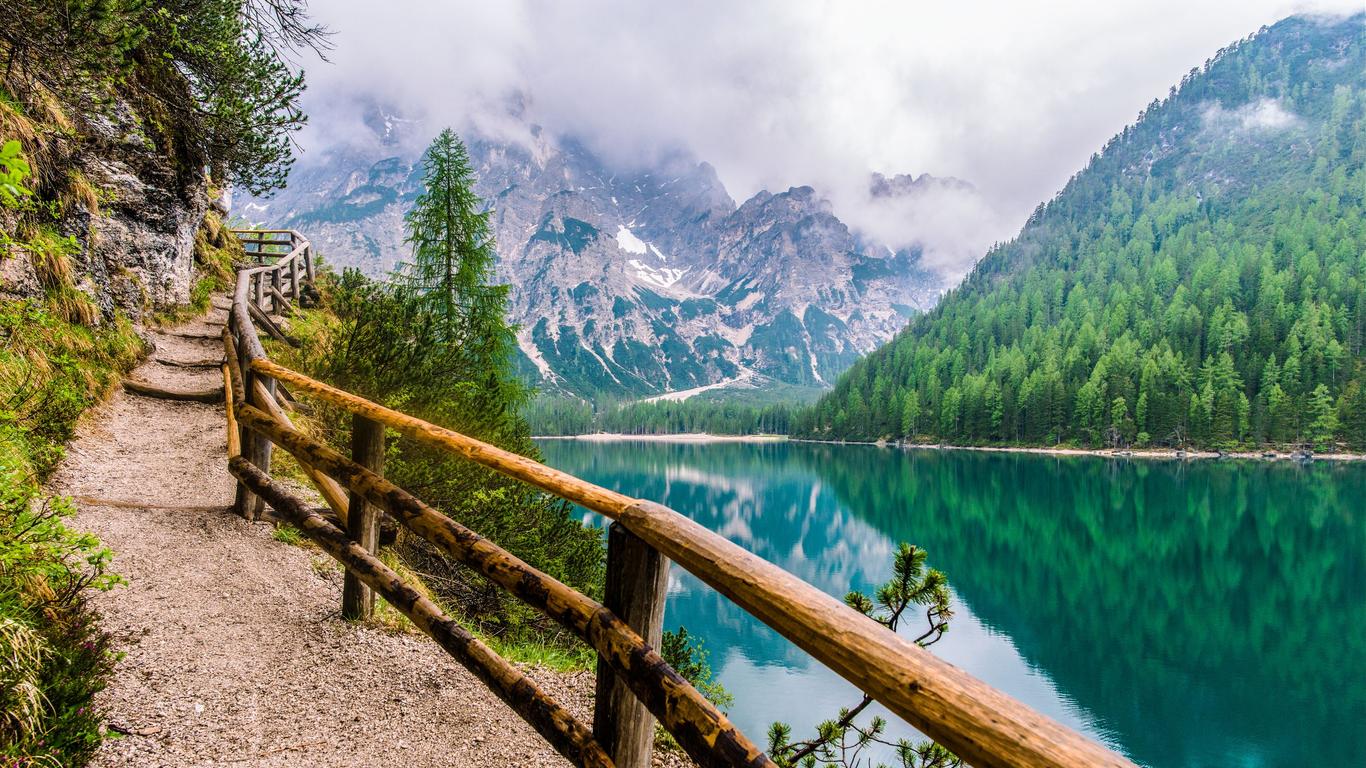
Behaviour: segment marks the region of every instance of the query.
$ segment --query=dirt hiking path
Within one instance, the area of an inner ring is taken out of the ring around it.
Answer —
[[[223,406],[161,400],[121,392],[85,418],[51,489],[78,500],[77,526],[98,535],[116,554],[112,567],[130,583],[93,599],[124,658],[98,704],[107,712],[110,731],[94,766],[559,766],[567,764],[487,689],[424,636],[397,634],[340,620],[340,571],[325,555],[272,540],[269,523],[250,524],[229,512],[234,487],[226,469],[226,439]],[[164,387],[203,390],[222,384],[217,368],[177,368],[155,362],[155,358],[187,362],[221,358],[221,343],[201,336],[219,334],[227,315],[221,297],[207,317],[171,331],[152,333],[157,349],[131,376]],[[539,682],[589,723],[592,676],[535,671]]]

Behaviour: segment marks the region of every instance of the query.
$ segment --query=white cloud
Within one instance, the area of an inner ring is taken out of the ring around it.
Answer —
[[[994,243],[1008,238],[1020,223],[1005,219],[973,186],[957,184],[929,184],[920,186],[910,193],[891,197],[859,196],[845,189],[839,212],[850,227],[880,242],[896,248],[919,246],[923,249],[921,265],[944,276],[950,284],[956,283],[986,251]]]
[[[1276,131],[1296,125],[1300,121],[1297,116],[1285,110],[1278,101],[1270,99],[1263,99],[1255,104],[1245,106],[1239,110],[1240,125],[1245,130],[1267,130]]]
[[[308,102],[313,123],[301,140],[306,148],[332,145],[355,133],[355,98],[376,97],[439,123],[503,133],[525,130],[504,116],[511,94],[526,94],[526,116],[555,132],[578,134],[596,151],[621,164],[637,164],[683,146],[714,165],[733,197],[741,201],[758,190],[811,184],[830,196],[837,214],[864,229],[899,236],[921,226],[938,232],[935,254],[957,266],[955,251],[977,249],[1011,235],[1037,203],[1050,197],[1111,136],[1218,49],[1294,12],[1359,12],[1361,0],[1251,0],[1193,3],[1188,0],[1015,2],[937,3],[758,0],[743,2],[637,3],[626,0],[466,2],[331,0],[314,4],[316,17],[337,29],[334,64],[311,67]],[[873,171],[959,177],[971,181],[978,193],[940,192],[894,206],[868,203],[866,180]],[[1270,107],[1248,119],[1267,126],[1285,118]]]
[[[1293,113],[1286,110],[1277,99],[1263,98],[1256,102],[1243,105],[1235,109],[1229,110],[1218,104],[1211,104],[1205,109],[1202,117],[1205,127],[1223,131],[1262,133],[1277,132],[1297,126],[1301,123],[1301,119]]]

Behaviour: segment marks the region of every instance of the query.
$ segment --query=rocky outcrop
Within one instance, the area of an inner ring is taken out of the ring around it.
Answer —
[[[68,262],[73,287],[85,295],[107,319],[119,311],[135,318],[149,312],[188,303],[195,276],[195,235],[203,223],[209,200],[204,175],[183,170],[152,122],[125,98],[104,92],[98,96],[82,95],[76,103],[62,106],[60,113],[67,125],[43,137],[49,184],[59,190],[52,214],[28,226],[50,230],[63,241],[59,250]],[[17,243],[0,262],[0,295],[37,296],[47,289],[34,266],[41,259]]]

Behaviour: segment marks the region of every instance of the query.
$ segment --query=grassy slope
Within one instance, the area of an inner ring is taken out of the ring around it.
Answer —
[[[86,587],[109,588],[118,582],[106,569],[110,554],[92,537],[73,531],[63,523],[75,510],[67,500],[47,497],[40,486],[59,460],[81,414],[101,401],[144,353],[143,345],[126,316],[103,318],[88,297],[78,289],[71,259],[77,243],[56,231],[61,207],[77,201],[96,211],[98,195],[74,176],[70,199],[43,200],[29,195],[0,220],[0,259],[27,259],[32,265],[43,290],[41,297],[0,299],[0,756],[29,759],[38,764],[78,765],[84,762],[100,742],[100,713],[90,706],[92,697],[103,686],[114,660],[95,616],[85,607],[82,594]],[[189,306],[167,310],[153,320],[169,324],[202,313],[214,291],[225,289],[231,277],[234,248],[211,215],[195,241],[200,274]],[[14,130],[24,117],[6,104],[3,124]],[[42,128],[26,121],[27,135],[38,135]]]

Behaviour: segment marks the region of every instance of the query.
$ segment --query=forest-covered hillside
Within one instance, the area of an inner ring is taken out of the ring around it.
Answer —
[[[964,443],[1191,444],[1217,447],[1268,443],[1366,446],[1366,214],[1366,140],[1366,50],[1362,35],[1366,14],[1344,19],[1290,18],[1220,52],[1110,142],[1054,199],[1038,208],[1017,238],[992,250],[960,287],[881,349],[857,363],[814,408],[798,417],[794,433],[821,438],[906,438]]]

